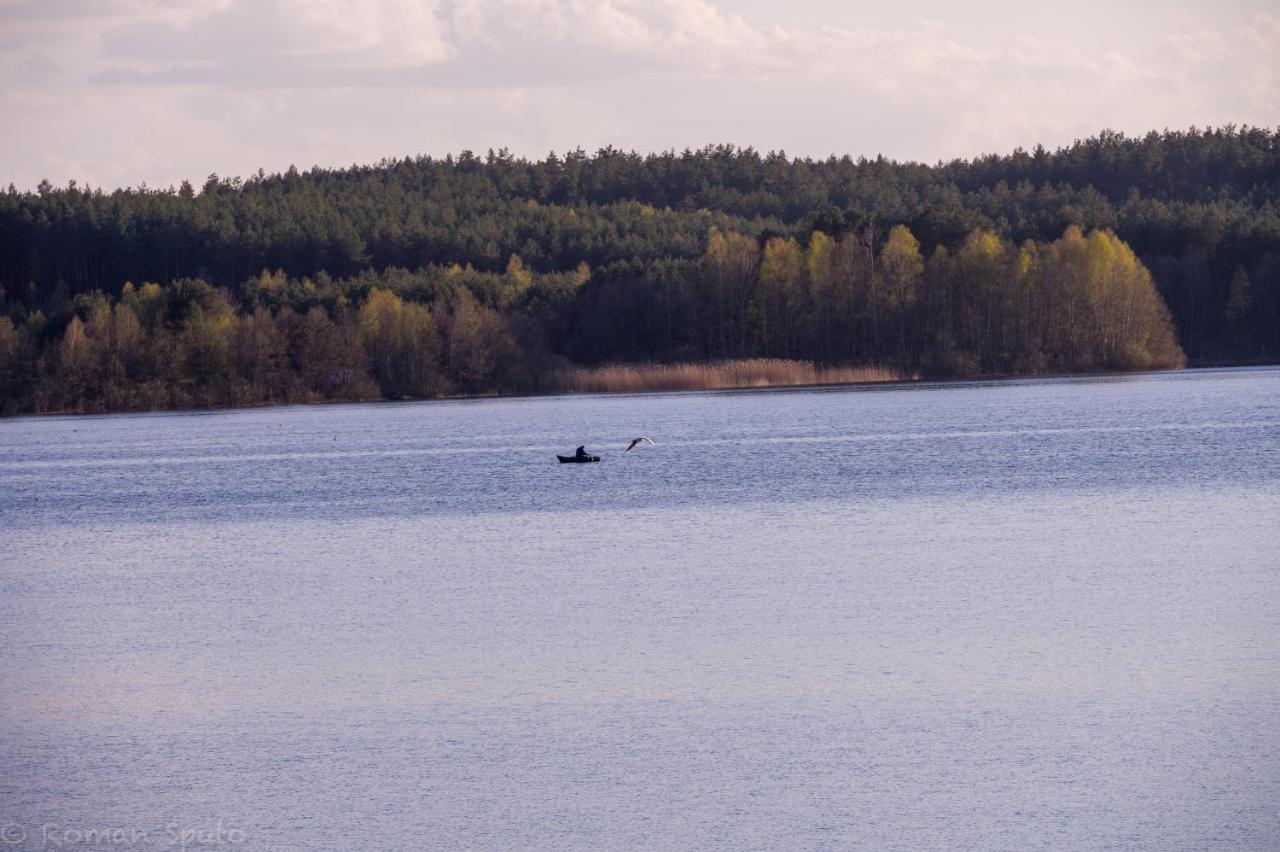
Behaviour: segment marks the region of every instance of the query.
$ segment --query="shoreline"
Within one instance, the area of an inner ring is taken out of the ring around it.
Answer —
[[[496,392],[488,393],[409,398],[374,397],[359,399],[271,402],[209,407],[129,409],[102,411],[69,411],[27,412],[0,416],[0,424],[27,418],[65,418],[69,419],[143,415],[164,416],[197,416],[236,411],[346,405],[384,405],[587,397],[792,392],[824,389],[839,390],[883,391],[1011,383],[1027,381],[1099,380],[1162,374],[1194,373],[1223,370],[1280,368],[1280,362],[1232,364],[1198,364],[1180,368],[1153,370],[1028,374],[987,374],[965,377],[919,375],[912,378],[864,381],[757,385],[749,384],[700,388],[656,388],[635,390],[557,391],[501,394]]]

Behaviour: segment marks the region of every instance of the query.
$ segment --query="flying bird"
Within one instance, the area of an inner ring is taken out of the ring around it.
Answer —
[[[628,452],[635,448],[638,445],[645,443],[651,445],[655,445],[655,442],[651,439],[647,437],[638,437],[632,440],[626,451]]]

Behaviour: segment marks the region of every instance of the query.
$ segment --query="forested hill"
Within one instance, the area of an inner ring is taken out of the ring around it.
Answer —
[[[375,288],[431,313],[443,347],[460,288],[497,322],[524,359],[545,363],[767,356],[891,362],[916,370],[959,373],[1124,367],[1119,356],[1048,350],[1043,338],[1029,339],[1030,324],[1061,332],[1080,319],[1062,286],[1027,266],[1075,226],[1078,234],[1113,234],[1116,249],[1133,250],[1171,311],[1180,345],[1194,362],[1280,359],[1280,130],[1227,127],[1133,137],[1107,132],[1058,150],[1035,149],[929,166],[883,159],[796,159],[727,146],[647,156],[611,149],[529,161],[498,153],[384,161],[374,166],[207,180],[201,188],[104,190],[73,185],[0,193],[0,327],[0,354],[8,395],[33,394],[34,373],[52,370],[73,317],[86,324],[97,305],[122,302],[126,282],[160,284],[172,313],[156,321],[176,335],[193,310],[208,314],[211,287],[235,316],[322,308],[332,322],[362,307]],[[898,227],[895,252],[910,244],[912,257],[899,269],[882,256]],[[994,253],[985,272],[960,259],[979,245]],[[732,276],[718,262],[741,265]]]

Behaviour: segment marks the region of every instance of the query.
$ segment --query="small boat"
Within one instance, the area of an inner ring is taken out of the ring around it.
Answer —
[[[572,456],[556,455],[560,463],[588,463],[601,461],[601,456],[589,455],[582,457]]]

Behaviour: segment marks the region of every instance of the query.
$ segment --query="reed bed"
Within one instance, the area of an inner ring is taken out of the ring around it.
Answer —
[[[619,364],[562,371],[557,377],[558,390],[570,393],[617,393],[655,391],[774,387],[902,381],[913,377],[893,368],[875,365],[833,367],[819,366],[810,361],[759,358],[697,363],[645,363]]]

